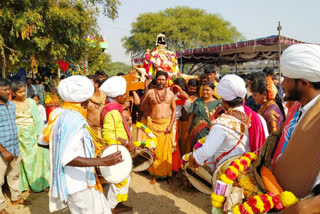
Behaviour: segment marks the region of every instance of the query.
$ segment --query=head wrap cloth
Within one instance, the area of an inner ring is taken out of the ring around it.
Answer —
[[[126,93],[126,89],[127,83],[125,79],[123,77],[119,76],[115,76],[108,79],[103,83],[99,89],[104,93],[105,93],[107,97],[115,98],[118,96],[123,95]]]
[[[285,50],[281,56],[280,61],[280,69],[284,76],[289,78],[296,79],[304,79],[311,82],[320,82],[320,46],[313,44],[296,44],[298,45],[293,45],[289,47]]]
[[[245,85],[245,84],[242,78],[236,75],[232,74],[228,75],[225,75],[220,81],[217,86],[217,92],[219,96],[223,99],[227,101],[229,101],[233,100],[238,97],[243,98],[244,98],[247,92]]]
[[[78,103],[83,102],[87,100],[92,96],[94,92],[94,88],[93,84],[90,79],[86,78],[88,77],[77,75],[75,75],[62,80],[61,80],[58,86],[58,92],[60,96],[64,101]]]

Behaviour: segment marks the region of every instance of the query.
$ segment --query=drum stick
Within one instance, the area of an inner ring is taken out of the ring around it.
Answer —
[[[116,127],[114,116],[111,114],[113,121],[115,132],[115,137],[116,141],[117,153],[119,151],[118,148],[117,138]]]

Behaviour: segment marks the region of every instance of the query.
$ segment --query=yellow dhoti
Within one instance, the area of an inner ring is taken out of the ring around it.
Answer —
[[[158,144],[156,148],[155,155],[155,160],[153,164],[148,170],[150,174],[156,177],[160,178],[164,178],[172,175],[172,147],[174,139],[174,135],[172,130],[170,134],[165,134],[164,132],[169,125],[171,120],[171,118],[151,119],[149,116],[147,122],[145,118],[143,118],[141,122],[145,124],[150,128],[153,133],[157,138]]]

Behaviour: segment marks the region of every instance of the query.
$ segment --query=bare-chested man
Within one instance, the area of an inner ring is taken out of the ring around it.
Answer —
[[[146,120],[141,122],[148,126],[157,137],[158,141],[158,145],[156,149],[156,156],[155,160],[153,164],[149,169],[149,173],[154,176],[152,183],[154,183],[156,178],[164,178],[172,175],[172,147],[174,136],[172,131],[175,120],[176,114],[176,106],[174,97],[173,93],[165,88],[166,83],[168,78],[168,74],[163,71],[158,71],[156,75],[156,89],[149,89],[141,103],[140,107],[142,111],[148,111],[149,115],[146,122]]]

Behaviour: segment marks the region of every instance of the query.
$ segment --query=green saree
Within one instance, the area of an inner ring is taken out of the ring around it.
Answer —
[[[208,103],[205,103],[203,98],[201,97],[194,101],[194,102],[190,107],[188,110],[188,113],[193,115],[192,123],[191,124],[189,137],[188,144],[188,152],[192,152],[194,146],[197,141],[202,138],[208,135],[211,128],[212,124],[216,117],[216,111],[218,107],[222,106],[222,103],[220,99],[219,100],[215,100]]]
[[[21,108],[17,108],[16,111],[17,116],[16,118],[18,130],[18,135],[20,148],[21,152],[20,175],[20,185],[22,192],[30,189],[35,192],[39,192],[49,186],[50,182],[50,167],[49,150],[39,147],[38,146],[38,138],[43,128],[43,123],[41,120],[38,109],[36,103],[32,99],[28,99],[29,106]]]

